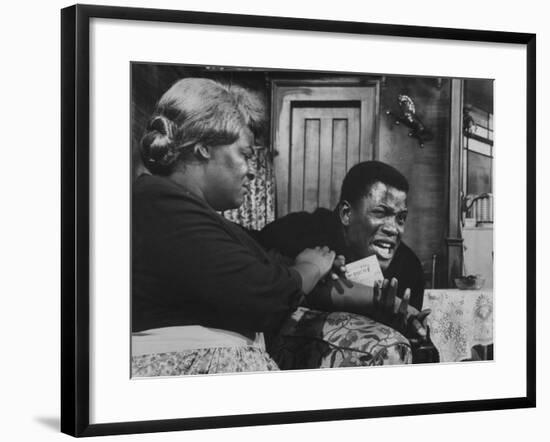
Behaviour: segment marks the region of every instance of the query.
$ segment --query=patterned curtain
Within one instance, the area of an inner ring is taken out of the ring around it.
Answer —
[[[237,209],[227,211],[223,212],[224,217],[248,229],[255,230],[260,230],[267,224],[271,222],[275,219],[275,194],[273,170],[273,165],[271,154],[267,148],[261,148],[256,150],[256,154],[252,160],[251,166],[254,170],[255,174],[255,179],[251,182],[250,189],[246,196],[243,204]]]

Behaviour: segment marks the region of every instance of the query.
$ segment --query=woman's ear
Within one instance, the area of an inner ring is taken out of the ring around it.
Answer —
[[[207,160],[211,158],[211,150],[208,146],[201,143],[198,143],[194,145],[193,151],[196,157],[201,159],[203,160]]]
[[[352,209],[351,204],[346,200],[344,200],[339,203],[338,208],[338,213],[341,224],[346,227],[350,225],[352,213]]]

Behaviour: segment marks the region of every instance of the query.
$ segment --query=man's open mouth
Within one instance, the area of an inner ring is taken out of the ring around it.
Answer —
[[[372,244],[375,252],[378,257],[382,259],[388,259],[392,258],[395,248],[395,243],[390,241],[380,240],[375,240]]]

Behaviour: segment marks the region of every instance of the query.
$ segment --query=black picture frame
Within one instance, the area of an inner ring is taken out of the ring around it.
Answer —
[[[61,295],[61,431],[77,437],[182,430],[369,418],[534,407],[536,403],[536,318],[536,176],[535,171],[536,151],[536,34],[454,29],[277,17],[83,5],[76,5],[61,10],[61,125],[62,143],[61,218],[62,222]],[[527,392],[525,396],[500,399],[414,404],[387,406],[254,414],[99,424],[90,424],[89,390],[90,332],[90,165],[90,123],[89,119],[90,89],[90,22],[92,18],[183,23],[199,25],[217,25],[297,31],[304,31],[457,40],[468,42],[510,43],[525,46],[527,53],[526,78],[527,140],[527,278],[526,282],[527,304],[526,382]]]

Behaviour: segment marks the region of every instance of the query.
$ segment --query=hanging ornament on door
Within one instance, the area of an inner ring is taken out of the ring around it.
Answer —
[[[416,107],[414,102],[408,95],[400,94],[397,98],[399,106],[399,111],[395,111],[387,110],[385,114],[392,118],[392,122],[397,125],[403,125],[411,129],[408,134],[408,136],[417,139],[421,148],[424,148],[424,143],[433,140],[433,133],[425,126],[416,114]]]

